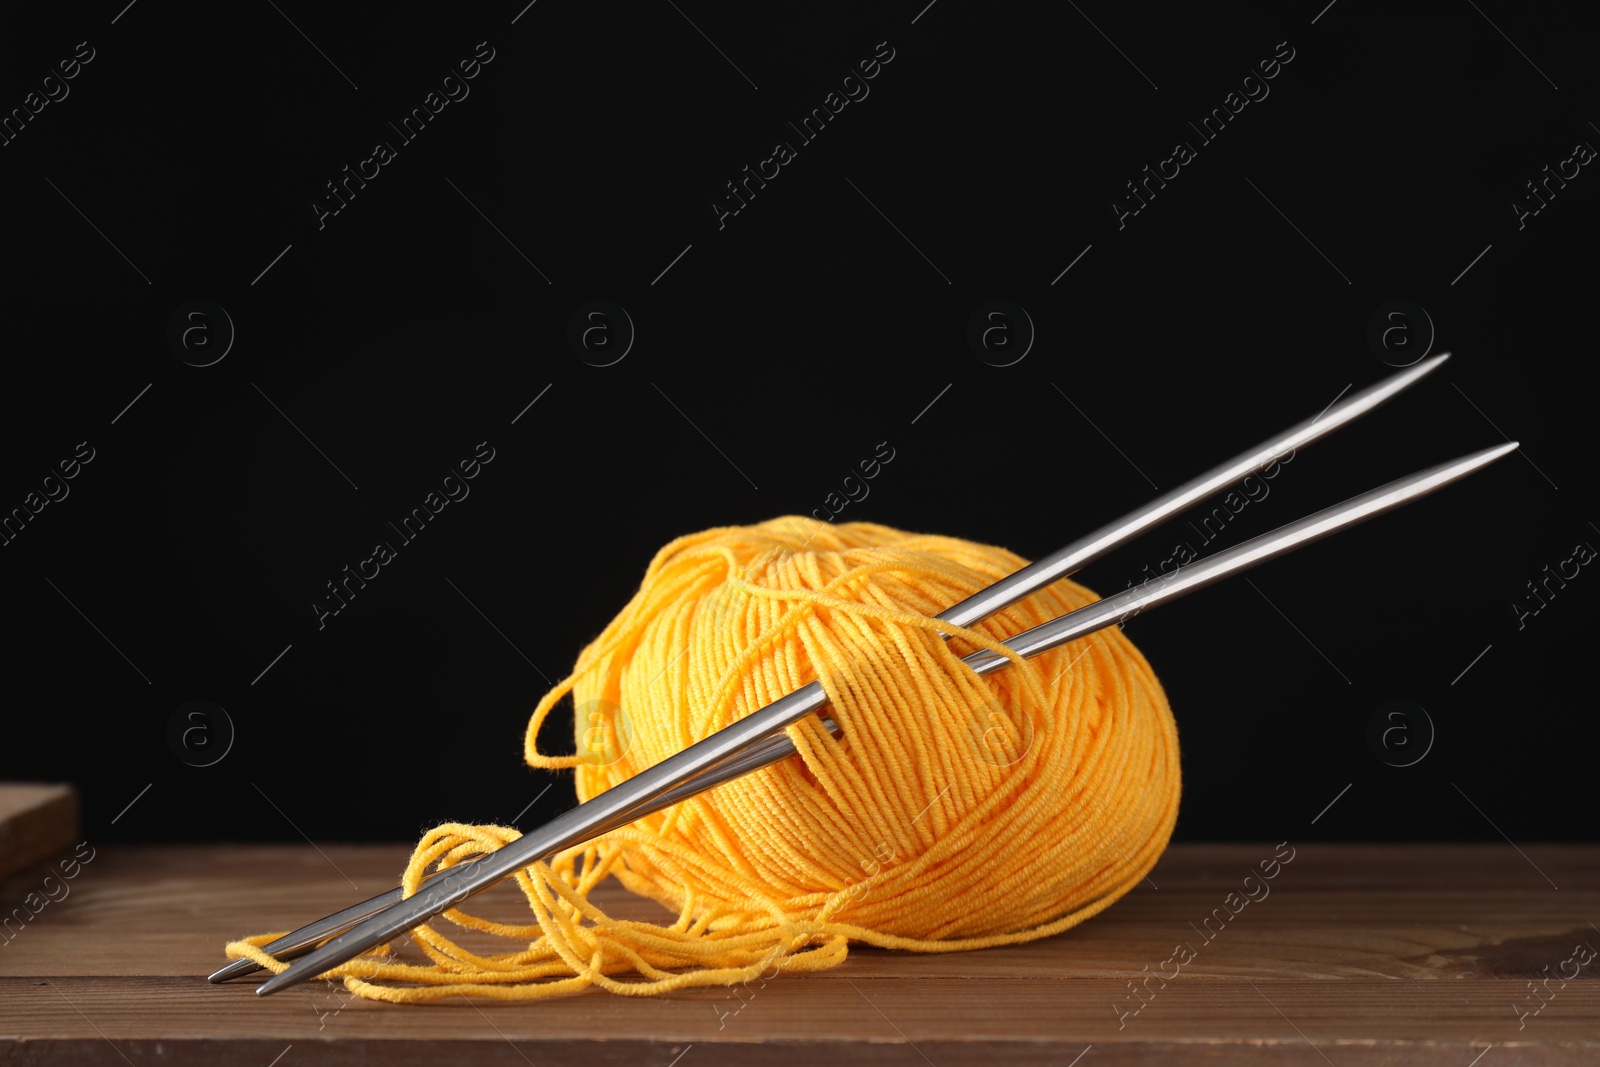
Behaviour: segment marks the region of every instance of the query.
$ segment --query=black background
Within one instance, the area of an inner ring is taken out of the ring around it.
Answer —
[[[814,511],[879,441],[896,449],[866,498],[838,516],[999,543],[1034,558],[1390,372],[1365,337],[1373,310],[1397,298],[1425,307],[1450,362],[1402,398],[1297,457],[1212,547],[1235,542],[1429,464],[1516,436],[1523,452],[1417,505],[1129,624],[1170,693],[1184,745],[1181,839],[1588,839],[1593,833],[1590,656],[1600,581],[1585,569],[1520,628],[1510,601],[1582,541],[1600,545],[1591,477],[1592,246],[1598,178],[1587,166],[1520,229],[1511,200],[1582,140],[1598,145],[1593,36],[1560,9],[1340,2],[1152,9],[960,3],[750,5],[405,5],[342,15],[281,5],[12,5],[0,36],[0,105],[9,110],[84,39],[96,56],[0,153],[7,204],[2,508],[8,513],[85,439],[96,458],[0,552],[5,617],[0,777],[76,781],[90,839],[408,840],[440,819],[533,823],[571,804],[570,781],[523,766],[520,739],[534,701],[629,597],[656,547],[690,530]],[[484,439],[496,458],[396,561],[320,630],[309,602]],[[883,40],[895,57],[796,159],[720,229],[709,203]],[[322,229],[309,204],[483,40],[494,61]],[[1295,58],[1122,229],[1110,202],[1285,40]],[[572,309],[597,297],[627,308],[638,340],[617,365],[586,366],[564,340]],[[1038,339],[1018,364],[988,366],[965,343],[968,314],[996,297],[1027,308]],[[226,359],[197,369],[168,348],[168,316],[195,298],[224,306],[238,333]],[[196,698],[224,706],[238,735],[215,766],[187,767],[167,746],[168,716]],[[1367,745],[1368,718],[1390,699],[1425,707],[1438,736],[1415,766],[1387,767]],[[1109,593],[1169,555],[1182,523],[1086,569],[1080,580]]]

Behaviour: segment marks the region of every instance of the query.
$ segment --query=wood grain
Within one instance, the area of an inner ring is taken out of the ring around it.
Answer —
[[[0,783],[0,879],[70,850],[77,837],[79,822],[79,803],[76,791],[68,784],[20,783]]]
[[[311,983],[270,998],[256,998],[251,980],[213,987],[202,976],[222,963],[221,944],[241,934],[285,929],[392,886],[408,850],[393,846],[101,847],[72,883],[70,895],[49,905],[0,946],[0,1064],[270,1064],[383,1064],[390,1067],[471,1059],[474,1064],[830,1064],[1070,1064],[1088,1046],[1080,1067],[1170,1061],[1197,1064],[1467,1064],[1492,1044],[1479,1065],[1600,1063],[1600,958],[1534,999],[1526,983],[1555,974],[1580,943],[1600,946],[1600,848],[1564,846],[1447,846],[1301,845],[1259,899],[1230,914],[1224,902],[1273,845],[1175,845],[1140,888],[1099,917],[1057,938],[1008,948],[920,957],[860,948],[836,971],[776,980],[738,993],[719,988],[637,1000],[594,992],[539,1004],[459,1003],[400,1007],[355,1000],[332,983]],[[660,910],[609,885],[597,899],[615,913],[648,918]],[[498,889],[475,900],[476,912],[513,919],[523,906],[515,894]],[[1151,978],[1138,998],[1128,986],[1162,970],[1180,942],[1194,953],[1170,980]],[[37,887],[26,873],[0,883],[0,906],[9,909]]]

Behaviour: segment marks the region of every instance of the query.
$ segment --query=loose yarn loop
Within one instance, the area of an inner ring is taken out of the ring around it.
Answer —
[[[1097,597],[1066,579],[967,629],[933,621],[931,616],[1026,564],[1006,549],[864,523],[829,524],[790,516],[752,526],[718,528],[676,539],[655,555],[635,596],[536,706],[526,737],[526,761],[539,769],[575,768],[577,796],[584,801],[812,680],[821,681],[839,737],[813,715],[787,730],[800,756],[738,779],[516,874],[536,921],[527,925],[498,924],[452,910],[443,915],[460,926],[523,942],[522,950],[488,957],[467,951],[425,924],[414,935],[432,965],[399,964],[379,949],[330,972],[363,997],[404,1003],[465,995],[521,1000],[564,994],[593,985],[628,996],[832,968],[845,959],[850,941],[919,952],[958,951],[1049,937],[1095,915],[1133,888],[1156,863],[1176,823],[1180,784],[1176,728],[1164,692],[1144,658],[1119,629],[1104,630],[1024,662],[1001,642]],[[402,878],[409,896],[432,867],[445,868],[519,837],[513,828],[449,824],[425,835]],[[610,876],[678,913],[672,924],[620,921],[592,906],[586,894]],[[570,691],[575,705],[576,755],[546,756],[537,741],[549,713]],[[1010,654],[1013,666],[980,678],[958,660],[979,647]],[[232,942],[227,953],[282,971],[260,948],[277,934]]]

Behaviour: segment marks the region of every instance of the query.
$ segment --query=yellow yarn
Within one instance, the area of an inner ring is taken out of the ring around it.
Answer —
[[[677,539],[658,552],[631,602],[581,654],[572,673],[539,701],[527,732],[526,759],[534,768],[576,768],[577,797],[586,800],[814,679],[822,683],[842,735],[833,738],[814,716],[788,729],[800,756],[727,784],[517,874],[535,922],[508,926],[449,910],[453,923],[522,942],[521,950],[490,956],[474,955],[425,924],[414,935],[433,965],[406,965],[378,950],[331,971],[359,996],[406,1003],[460,995],[532,1000],[596,985],[620,994],[643,995],[832,967],[845,960],[849,941],[920,952],[956,951],[1030,940],[1064,931],[1104,909],[1139,883],[1164,850],[1176,820],[1180,783],[1176,729],[1166,697],[1146,660],[1119,629],[1106,630],[981,678],[958,660],[1097,598],[1067,579],[965,630],[930,617],[1027,563],[1005,549],[864,523],[828,524],[791,516],[753,526],[717,528]],[[428,873],[518,838],[514,828],[449,824],[425,835],[402,879],[409,896]],[[677,921],[661,925],[612,919],[587,902],[588,891],[609,876],[676,911]],[[537,746],[548,713],[571,691],[578,754],[550,757]],[[280,934],[231,942],[227,953],[282,971],[260,947]]]

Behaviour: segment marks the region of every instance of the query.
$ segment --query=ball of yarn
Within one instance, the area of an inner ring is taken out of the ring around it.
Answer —
[[[654,557],[635,596],[579,657],[572,674],[539,701],[526,736],[526,759],[534,768],[575,768],[577,797],[587,800],[813,680],[822,683],[837,736],[815,715],[788,729],[799,755],[680,803],[518,876],[537,923],[514,929],[447,912],[461,924],[528,939],[519,953],[473,956],[424,926],[417,937],[436,965],[413,969],[367,957],[345,966],[349,989],[381,999],[416,1000],[460,993],[527,999],[595,984],[633,996],[835,966],[853,942],[912,951],[964,950],[1049,936],[1095,915],[1137,885],[1165,849],[1176,820],[1180,783],[1177,732],[1165,694],[1145,659],[1118,628],[1108,629],[979,678],[959,658],[1096,600],[1090,591],[1066,579],[963,630],[931,617],[1028,562],[1003,548],[865,523],[830,524],[787,516],[749,527],[723,527],[676,539]],[[513,829],[451,825],[424,838],[405,880],[413,890],[431,864],[449,865],[517,836]],[[594,908],[585,894],[608,875],[678,913],[673,923],[618,922]],[[539,749],[540,728],[569,690],[575,710],[575,754],[550,756]],[[395,978],[411,986],[378,985],[370,978]]]
[[[864,523],[830,524],[789,516],[755,526],[716,529],[677,540],[656,555],[634,600],[580,657],[573,684],[577,756],[545,757],[536,746],[545,706],[528,732],[527,761],[539,767],[576,766],[578,798],[589,799],[813,679],[822,682],[841,735],[833,737],[816,717],[789,729],[801,756],[724,785],[635,824],[641,832],[606,843],[601,851],[618,859],[613,871],[628,889],[730,928],[756,927],[777,915],[823,920],[855,939],[889,947],[938,952],[1039,937],[1069,927],[1111,903],[1140,881],[1163,851],[1175,823],[1180,779],[1175,724],[1163,691],[1145,659],[1119,629],[1107,630],[980,679],[959,659],[1098,598],[1066,579],[945,642],[930,617],[1028,563],[1005,549]]]

